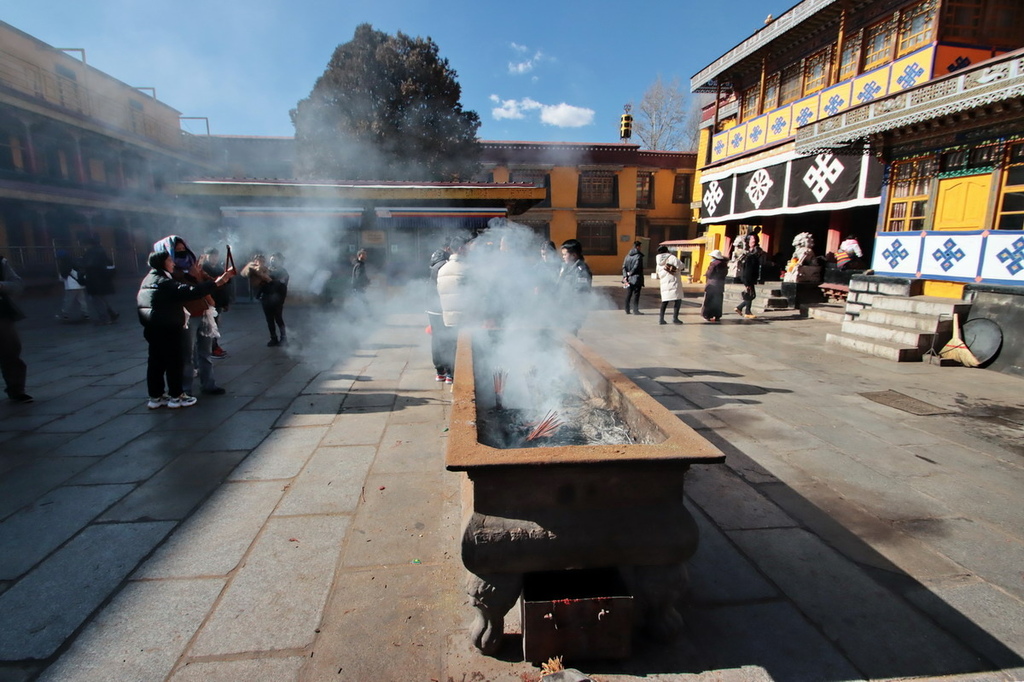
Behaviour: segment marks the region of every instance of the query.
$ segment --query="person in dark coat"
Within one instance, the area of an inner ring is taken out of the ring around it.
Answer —
[[[625,303],[625,314],[631,314],[631,300],[633,309],[632,313],[638,315],[642,314],[639,309],[639,304],[641,292],[644,285],[644,256],[640,249],[641,242],[635,241],[633,247],[629,252],[624,260],[622,267],[623,282],[627,287]]]
[[[182,352],[186,337],[184,304],[212,294],[216,288],[225,285],[235,273],[230,269],[215,280],[193,284],[173,279],[172,274],[175,268],[173,257],[168,251],[155,251],[149,255],[148,263],[151,269],[142,281],[137,297],[138,316],[149,346],[147,370],[148,409],[156,409],[165,406],[172,409],[187,407],[196,404],[196,398],[185,394],[182,386],[184,358]]]
[[[750,319],[755,317],[752,313],[752,303],[756,295],[755,287],[761,280],[761,269],[765,254],[759,245],[756,235],[748,235],[748,250],[741,258],[738,269],[740,281],[744,286],[741,304],[735,309],[736,313]]]
[[[98,324],[113,324],[119,318],[119,314],[108,304],[107,297],[115,293],[114,285],[115,267],[113,262],[101,243],[99,237],[93,236],[88,239],[88,246],[83,256],[82,263],[85,279],[86,293],[94,313],[94,318]]]
[[[702,317],[709,322],[717,322],[721,321],[724,290],[728,267],[728,260],[720,250],[716,249],[710,253],[711,261],[705,275],[705,293],[701,313]]]
[[[25,317],[13,299],[22,292],[23,286],[22,280],[6,258],[0,256],[0,371],[5,382],[7,395],[13,402],[28,403],[33,402],[33,398],[25,392],[27,366],[21,358],[22,344],[15,324]]]
[[[365,315],[369,313],[369,304],[366,297],[366,290],[370,283],[366,265],[367,253],[364,248],[357,252],[355,261],[353,265],[351,280],[351,287],[353,298],[353,302],[356,306],[355,313],[359,316]]]
[[[563,264],[558,277],[557,289],[564,314],[562,321],[572,334],[577,335],[586,317],[588,303],[586,299],[592,287],[593,275],[583,256],[582,244],[576,238],[564,241],[561,247]]]

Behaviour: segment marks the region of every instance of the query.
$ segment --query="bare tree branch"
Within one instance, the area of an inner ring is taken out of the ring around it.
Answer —
[[[643,147],[652,150],[676,150],[691,151],[696,149],[700,117],[699,107],[692,106],[688,93],[682,89],[678,77],[666,85],[659,74],[656,80],[645,92],[639,106],[634,126],[634,130]]]

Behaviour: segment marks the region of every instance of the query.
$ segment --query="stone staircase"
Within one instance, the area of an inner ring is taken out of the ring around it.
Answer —
[[[918,362],[931,349],[939,350],[952,336],[953,313],[959,314],[961,321],[966,320],[971,304],[960,299],[892,294],[877,292],[855,291],[852,284],[845,317],[840,332],[827,334],[826,342],[864,353],[901,362]]]

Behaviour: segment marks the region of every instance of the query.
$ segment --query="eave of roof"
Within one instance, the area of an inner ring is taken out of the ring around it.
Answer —
[[[721,56],[692,77],[690,83],[691,92],[706,91],[714,91],[719,76],[742,61],[749,58],[772,42],[780,38],[790,31],[804,24],[830,6],[839,4],[841,0],[803,0],[763,27],[759,29],[751,36]]]

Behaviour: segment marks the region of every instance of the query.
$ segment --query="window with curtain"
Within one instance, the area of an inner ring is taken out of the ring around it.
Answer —
[[[804,80],[803,95],[808,95],[821,90],[828,85],[828,81],[831,64],[832,47],[831,46],[805,58],[803,76]]]
[[[580,173],[578,189],[578,206],[596,208],[613,208],[618,206],[617,187],[617,174],[613,171],[585,171]]]
[[[577,238],[582,244],[584,257],[602,255],[617,255],[616,225],[614,221],[582,220],[577,222]]]
[[[930,42],[934,25],[937,6],[936,0],[925,0],[925,1],[903,12],[900,22],[898,55],[906,54]]]
[[[1024,230],[1024,142],[1009,146],[1006,166],[1004,172],[998,200],[998,215],[996,225],[997,229],[1012,230]]]
[[[864,40],[864,72],[888,62],[891,55],[893,42],[895,38],[895,22],[890,18],[866,29]]]
[[[781,76],[780,89],[780,104],[787,104],[800,98],[802,82],[801,74],[802,74],[801,64],[797,63],[783,69]]]
[[[858,74],[860,62],[862,33],[859,30],[855,33],[845,36],[840,55],[839,63],[838,80],[843,81],[853,77]]]
[[[898,161],[893,164],[890,198],[885,227],[885,231],[914,231],[924,229],[929,197],[930,184],[935,168],[935,160],[933,156],[925,156]]]
[[[636,202],[637,208],[644,208],[648,209],[654,207],[654,173],[649,171],[638,171],[637,175],[636,198]]]
[[[759,112],[760,84],[746,88],[743,92],[742,99],[741,121],[746,121],[757,116]]]

